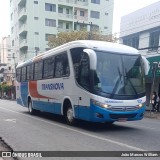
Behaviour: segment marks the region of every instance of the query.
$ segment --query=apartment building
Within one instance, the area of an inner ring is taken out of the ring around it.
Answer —
[[[75,31],[83,29],[90,30],[90,24],[92,23],[94,28],[98,29],[104,34],[108,34],[112,33],[113,11],[114,4],[114,0],[10,0],[10,4],[11,12],[10,14],[11,18],[11,39],[12,47],[17,56],[17,61],[23,61],[28,59],[36,55],[41,52],[43,52],[49,49],[48,44],[48,37],[52,35],[52,36],[56,36],[57,33],[62,32],[71,31]]]
[[[10,36],[6,37],[2,37],[0,47],[0,63],[8,64],[12,63],[12,56],[11,47],[10,43],[11,45],[11,40]]]
[[[120,43],[122,43],[126,45],[131,46],[138,49],[141,54],[147,58],[150,63],[150,69],[149,73],[146,77],[146,86],[147,104],[149,104],[149,102],[151,91],[152,79],[153,81],[152,71],[153,63],[156,62],[158,63],[158,67],[160,67],[160,1],[138,10],[123,17],[122,17],[121,21],[120,34]],[[153,90],[160,94],[160,68],[158,68],[156,74],[155,82]]]
[[[15,76],[15,63],[13,55],[14,53],[12,52],[11,45],[11,37],[9,36],[5,37],[2,37],[1,41],[0,50],[0,82],[6,81],[4,82],[6,82],[10,85],[12,85],[12,81],[14,80]]]

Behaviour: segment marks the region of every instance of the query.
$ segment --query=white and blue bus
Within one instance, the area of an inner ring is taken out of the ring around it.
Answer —
[[[16,69],[16,95],[17,103],[27,108],[31,114],[35,113],[37,110],[61,115],[65,116],[67,123],[73,125],[76,119],[79,119],[94,122],[103,122],[112,123],[116,121],[128,121],[141,120],[144,114],[146,105],[145,104],[146,100],[145,91],[145,66],[148,67],[145,58],[140,55],[136,49],[119,44],[99,41],[82,40],[78,41],[73,41],[45,52],[25,62],[18,65]]]

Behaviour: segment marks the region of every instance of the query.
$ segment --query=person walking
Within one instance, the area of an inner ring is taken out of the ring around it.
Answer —
[[[157,99],[157,109],[156,107],[157,111],[158,112],[159,112],[160,104],[160,94],[158,94]]]
[[[154,90],[152,97],[152,110],[153,112],[156,111],[157,98],[157,94]]]

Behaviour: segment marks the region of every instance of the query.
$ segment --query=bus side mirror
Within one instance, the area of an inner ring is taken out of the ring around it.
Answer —
[[[90,49],[84,49],[83,52],[87,53],[89,57],[90,65],[90,69],[92,70],[96,70],[97,60],[96,54],[94,50]]]
[[[150,69],[150,65],[148,60],[143,56],[142,57],[144,70],[145,71],[145,75],[148,75],[148,73]]]

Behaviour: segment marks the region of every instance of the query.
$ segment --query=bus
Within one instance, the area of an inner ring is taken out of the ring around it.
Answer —
[[[139,54],[137,50],[131,47],[120,44],[102,41],[86,40],[79,40],[70,42],[40,54],[20,64],[16,68],[16,97],[17,103],[27,108],[31,115],[38,111],[47,112],[64,116],[68,125],[74,125],[77,119],[93,122],[100,122],[110,124],[116,121],[128,121],[141,120],[144,114],[146,105],[145,86],[145,75],[148,71],[148,64],[146,59]]]

